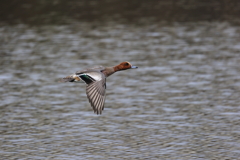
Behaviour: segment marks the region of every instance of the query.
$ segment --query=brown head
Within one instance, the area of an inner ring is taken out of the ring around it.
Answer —
[[[127,62],[122,62],[118,65],[114,67],[114,69],[115,73],[117,71],[129,69],[137,68],[139,67],[133,66],[128,62],[126,61]]]

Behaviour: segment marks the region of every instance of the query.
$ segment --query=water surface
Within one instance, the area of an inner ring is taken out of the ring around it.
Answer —
[[[0,129],[1,135],[0,142],[2,159],[238,159],[240,155],[240,98],[240,72],[239,68],[240,58],[240,27],[223,22],[173,23],[174,24],[153,23],[134,25],[111,22],[105,23],[76,23],[59,26],[48,25],[31,27],[26,25],[1,25],[0,30],[1,44],[0,48],[1,58],[0,82],[1,118]],[[96,65],[113,66],[126,60],[139,67],[135,70],[129,70],[116,73],[107,79],[107,93],[105,107],[102,115],[94,115],[86,96],[84,84],[64,83],[57,83],[58,79],[79,70]]]

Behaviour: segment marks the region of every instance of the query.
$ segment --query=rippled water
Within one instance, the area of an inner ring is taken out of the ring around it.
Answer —
[[[169,25],[160,23],[132,25],[111,22],[107,23],[78,23],[61,26],[44,26],[32,27],[25,25],[6,26],[0,25],[0,38],[1,68],[0,72],[1,114],[0,131],[1,159],[240,159],[240,69],[240,27],[221,22],[177,23]],[[126,60],[139,67],[137,70],[129,70],[116,73],[107,79],[107,97],[103,114],[99,116],[94,114],[86,97],[84,84],[68,83],[57,83],[58,79],[87,67],[98,65],[113,66]]]

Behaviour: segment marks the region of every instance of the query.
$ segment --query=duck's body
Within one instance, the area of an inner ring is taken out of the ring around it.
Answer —
[[[84,82],[87,84],[86,91],[87,96],[92,107],[95,113],[100,114],[101,114],[103,109],[104,109],[105,96],[106,82],[106,78],[114,73],[118,71],[135,68],[139,68],[135,66],[133,66],[128,62],[123,62],[118,65],[113,67],[102,67],[102,66],[91,68],[76,72],[76,73],[61,79],[61,82]]]

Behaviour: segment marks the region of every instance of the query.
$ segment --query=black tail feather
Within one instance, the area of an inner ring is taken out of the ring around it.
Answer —
[[[74,78],[64,77],[66,78],[62,78],[58,81],[61,82],[74,82],[75,79]]]

